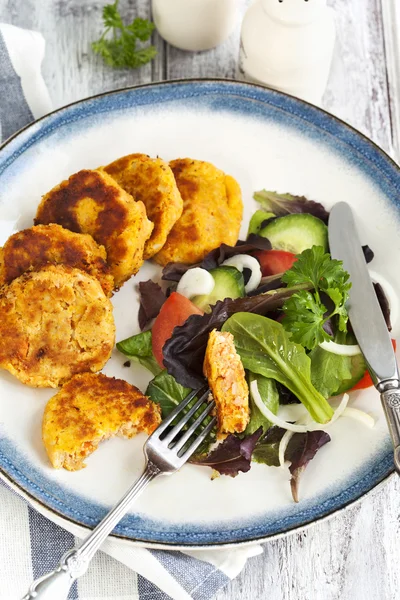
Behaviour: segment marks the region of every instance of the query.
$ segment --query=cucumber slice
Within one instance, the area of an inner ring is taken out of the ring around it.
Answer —
[[[223,266],[210,270],[210,273],[213,277],[215,281],[215,286],[213,290],[210,294],[194,296],[191,301],[202,310],[209,312],[211,306],[215,304],[218,300],[222,300],[226,298],[230,298],[234,299],[240,297],[245,297],[245,292],[244,279],[242,273],[234,267],[226,266]]]
[[[326,225],[319,219],[307,213],[300,214],[291,214],[276,219],[260,230],[259,235],[269,239],[273,249],[288,251],[294,254],[299,254],[305,250],[314,246],[322,246],[326,252],[328,249],[328,230]]]
[[[247,236],[251,234],[258,234],[262,228],[262,224],[269,219],[275,217],[274,213],[270,212],[267,212],[263,210],[257,210],[252,216],[249,223],[248,231]]]

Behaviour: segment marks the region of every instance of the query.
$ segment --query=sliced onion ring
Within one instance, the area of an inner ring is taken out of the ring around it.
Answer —
[[[257,380],[253,380],[250,385],[250,389],[254,402],[260,411],[270,422],[282,428],[295,433],[305,433],[309,431],[319,430],[323,429],[323,430],[331,425],[340,417],[347,406],[349,395],[345,393],[342,398],[331,419],[328,423],[322,424],[312,421],[308,424],[289,423],[280,418],[271,411],[263,402],[258,389]]]
[[[284,458],[287,447],[290,441],[294,434],[294,432],[287,430],[283,436],[280,442],[278,451],[279,459],[279,463],[281,468],[285,468],[285,460]]]
[[[346,407],[343,413],[343,416],[351,418],[360,422],[369,428],[373,428],[375,424],[374,418],[369,414],[362,410],[351,407]]]
[[[318,345],[322,348],[322,349],[337,355],[344,356],[353,356],[361,354],[361,350],[358,344],[353,345],[349,345],[339,344],[333,341],[325,341]]]
[[[260,283],[262,275],[261,271],[260,264],[257,259],[249,255],[245,254],[237,254],[224,261],[220,266],[231,266],[236,268],[241,272],[243,272],[244,268],[251,270],[251,274],[250,278],[245,287],[245,292],[248,293],[256,289]]]
[[[196,266],[195,268],[189,269],[184,273],[179,282],[176,291],[189,299],[198,295],[207,295],[211,293],[215,286],[215,281],[212,275],[206,270]]]

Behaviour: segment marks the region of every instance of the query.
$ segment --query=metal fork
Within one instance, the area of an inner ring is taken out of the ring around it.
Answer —
[[[81,543],[78,547],[67,551],[61,559],[55,570],[35,580],[22,600],[66,600],[70,588],[75,580],[85,573],[93,556],[117,524],[126,513],[133,501],[157,475],[170,475],[180,469],[210,433],[216,422],[215,416],[190,443],[190,439],[216,405],[214,401],[209,402],[206,407],[190,426],[186,430],[182,431],[185,426],[206,400],[209,394],[209,389],[205,387],[203,389],[191,392],[167,417],[145,442],[143,450],[146,462],[143,474],[138,478],[121,499],[107,515]],[[184,416],[169,430],[169,427],[195,397],[200,396]]]

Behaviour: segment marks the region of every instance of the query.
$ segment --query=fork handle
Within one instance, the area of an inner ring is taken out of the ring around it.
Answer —
[[[22,600],[66,600],[70,588],[75,580],[85,573],[93,556],[117,524],[126,513],[132,502],[161,471],[150,461],[146,465],[144,472],[134,483],[122,498],[106,516],[81,543],[78,547],[70,550],[64,554],[55,570],[35,580]]]

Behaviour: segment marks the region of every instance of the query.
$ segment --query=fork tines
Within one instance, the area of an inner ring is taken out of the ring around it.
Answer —
[[[182,431],[209,396],[210,392],[209,387],[205,386],[199,390],[192,391],[167,417],[153,434],[152,437],[156,434],[163,446],[175,452],[178,457],[183,459],[190,456],[206,438],[212,430],[216,423],[216,417],[213,417],[188,448],[185,447],[190,438],[205,419],[212,411],[215,406],[215,401],[208,402],[206,407],[186,430]],[[197,395],[197,400],[193,405],[170,430],[169,427]]]

